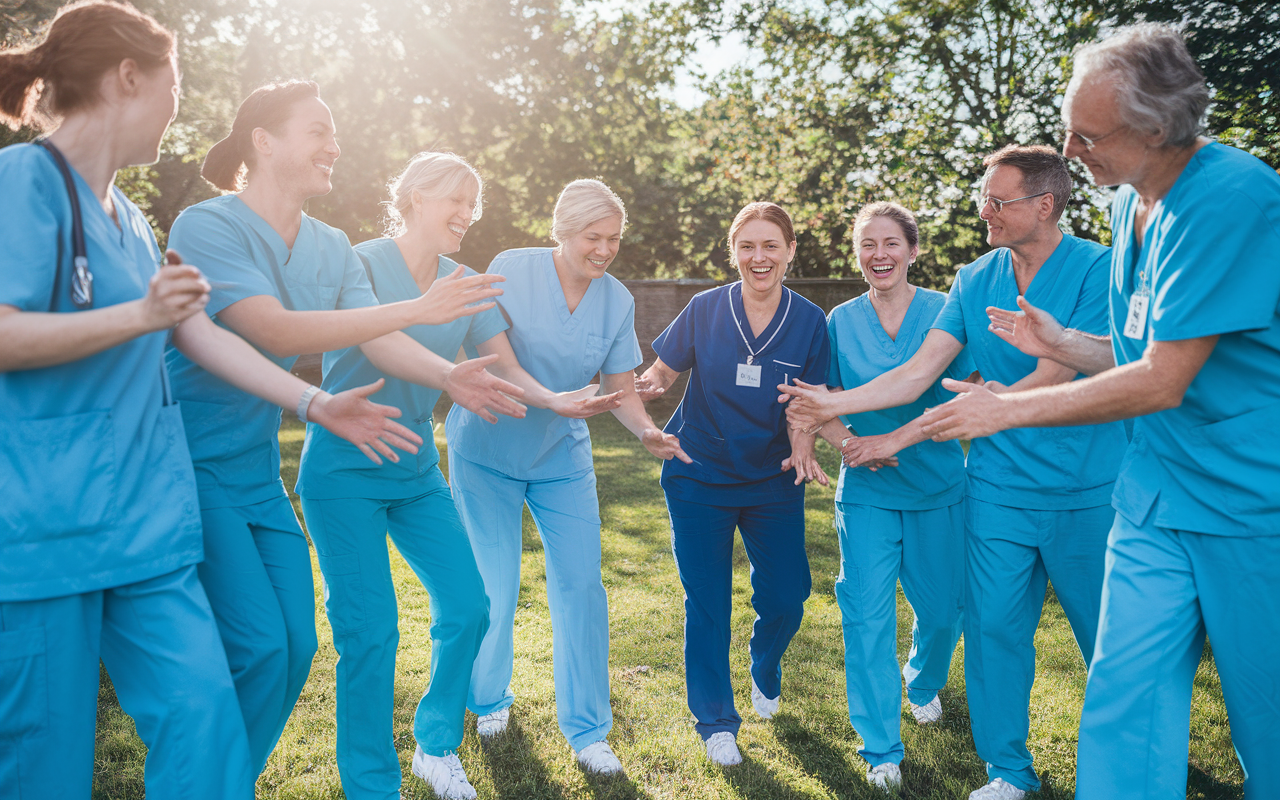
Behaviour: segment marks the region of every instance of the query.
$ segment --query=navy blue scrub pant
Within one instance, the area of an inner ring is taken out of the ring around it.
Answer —
[[[704,740],[723,730],[736,734],[742,721],[735,707],[729,659],[734,531],[739,529],[751,565],[752,605],[757,614],[750,639],[751,677],[767,698],[781,695],[781,657],[802,623],[803,605],[811,590],[811,579],[805,546],[803,495],[788,500],[745,507],[706,505],[666,496],[672,527],[673,553],[684,590],[686,618],[684,648],[688,704],[697,721],[695,727]]]
[[[149,750],[144,768],[146,796],[155,800],[252,800],[257,772],[251,768],[246,734],[228,665],[209,604],[192,565],[150,579],[109,589],[49,599],[0,603],[0,798],[27,800],[89,799],[92,788],[100,660],[106,666],[122,709],[134,719],[138,734]]]

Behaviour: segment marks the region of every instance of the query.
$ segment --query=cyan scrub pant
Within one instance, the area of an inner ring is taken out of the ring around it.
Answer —
[[[467,706],[479,716],[509,707],[513,701],[514,620],[519,591],[522,548],[522,507],[527,503],[543,542],[549,607],[552,626],[553,672],[559,728],[575,752],[606,738],[612,726],[608,667],[609,639],[607,598],[601,577],[600,521],[595,474],[591,469],[559,479],[521,481],[466,459],[449,450],[450,479],[456,504],[464,521],[489,600],[490,624],[472,673]]]
[[[884,763],[900,763],[904,754],[901,732],[902,680],[906,680],[909,700],[919,706],[931,702],[946,683],[953,653],[961,631],[964,589],[964,553],[963,501],[940,509],[916,511],[887,510],[865,505],[837,502],[835,519],[841,551],[841,571],[834,588],[842,617],[847,692],[850,721],[865,743],[859,753],[872,767]],[[899,580],[914,613],[911,650],[900,677],[897,656],[896,586]]]
[[[1096,654],[1089,673],[1080,728],[1076,800],[1123,798],[1130,800],[1169,800],[1186,797],[1189,730],[1193,682],[1207,631],[1226,704],[1233,742],[1245,775],[1244,795],[1247,800],[1280,798],[1280,556],[1280,536],[1230,537],[1157,528],[1152,515],[1140,526],[1117,515],[1109,538],[1101,620]]]
[[[315,631],[314,586],[308,545],[288,498],[282,494],[277,498],[248,506],[202,509],[205,561],[198,566],[199,575],[215,615],[243,713],[255,775],[260,773],[280,736],[305,683],[318,645]]]
[[[811,577],[806,553],[802,495],[794,499],[746,507],[713,506],[676,499],[666,496],[671,521],[673,552],[685,595],[685,626],[684,651],[688,705],[696,719],[695,729],[704,740],[721,731],[737,732],[742,721],[735,708],[729,661],[732,591],[732,558],[735,528],[739,530],[751,565],[752,605],[757,614],[750,639],[751,677],[767,698],[781,696],[781,658],[801,624],[804,602],[811,592]]]
[[[987,764],[988,779],[1001,778],[1022,790],[1038,790],[1039,784],[1026,743],[1029,730],[1029,701],[1035,673],[1034,637],[1050,580],[1087,666],[1091,662],[1100,609],[1107,536],[1116,514],[1110,505],[1072,510],[1034,510],[1004,506],[966,497],[966,592],[964,618],[966,692],[976,752]]]
[[[241,712],[213,615],[192,565],[151,579],[105,590],[44,600],[0,603],[0,797],[37,800],[90,797],[92,786],[100,660],[105,664],[122,709],[131,715],[148,752],[145,764],[146,797],[158,800],[252,800],[257,772],[252,769]]]
[[[417,707],[414,720],[414,738],[425,753],[440,757],[457,749],[462,743],[466,701],[473,663],[488,625],[486,593],[468,539],[442,476],[438,488],[414,498],[391,500],[361,499],[302,499],[302,507],[324,577],[326,610],[339,656],[336,669],[337,761],[344,792],[350,800],[397,799],[403,776],[393,739],[396,652],[399,638],[398,611],[387,543],[387,533],[430,595],[432,641],[430,682]]]

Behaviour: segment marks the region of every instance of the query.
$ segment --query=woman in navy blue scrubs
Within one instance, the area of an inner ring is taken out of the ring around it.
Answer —
[[[379,435],[414,449],[396,435],[414,436],[385,417],[395,411],[364,400],[376,386],[338,397],[326,395],[267,362],[242,340],[216,327],[203,311],[211,290],[198,269],[162,257],[144,214],[113,184],[117,169],[156,161],[162,136],[175,115],[180,84],[173,34],[128,5],[83,2],[60,11],[40,45],[0,52],[0,121],[12,127],[54,128],[34,110],[48,108],[58,123],[43,145],[15,145],[0,153],[0,409],[0,721],[0,796],[29,798],[89,797],[92,785],[100,659],[149,752],[144,773],[148,797],[253,798],[255,774],[232,677],[210,605],[195,572],[203,554],[195,480],[177,403],[173,401],[162,356],[167,336],[205,368],[274,403],[311,413],[350,439],[391,455]],[[82,231],[84,263],[73,263],[77,230]]]
[[[788,430],[783,406],[776,402],[776,387],[796,380],[824,384],[830,355],[825,316],[818,307],[781,285],[796,248],[792,222],[782,207],[759,201],[742,208],[730,228],[729,244],[742,280],[698,294],[653,344],[658,358],[636,383],[645,400],[664,392],[682,371],[692,370],[684,398],[664,430],[678,437],[692,462],[664,461],[661,480],[671,519],[674,555],[686,596],[685,655],[688,701],[711,761],[728,767],[741,761],[735,738],[741,722],[734,703],[729,661],[733,534],[738,528],[752,566],[753,605],[757,612],[750,643],[753,708],[766,720],[776,711],[781,693],[781,656],[799,627],[811,584],[804,539],[804,483],[811,479],[828,482],[813,456],[813,436]]]

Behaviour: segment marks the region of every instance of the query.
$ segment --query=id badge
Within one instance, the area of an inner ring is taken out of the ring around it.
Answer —
[[[737,367],[736,385],[757,388],[761,386],[761,379],[762,365],[740,364]]]
[[[1127,338],[1140,339],[1144,337],[1147,320],[1150,297],[1149,291],[1138,291],[1132,296],[1123,333]]]

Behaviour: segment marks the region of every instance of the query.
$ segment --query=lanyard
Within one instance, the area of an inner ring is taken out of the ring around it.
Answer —
[[[784,326],[791,306],[791,292],[783,287],[787,294],[787,303],[782,320],[779,322],[778,326],[768,340],[757,350],[753,350],[749,344],[735,310],[730,301],[730,310],[743,342],[747,349],[749,354],[747,360],[748,365],[752,365],[755,357],[765,350]]]

